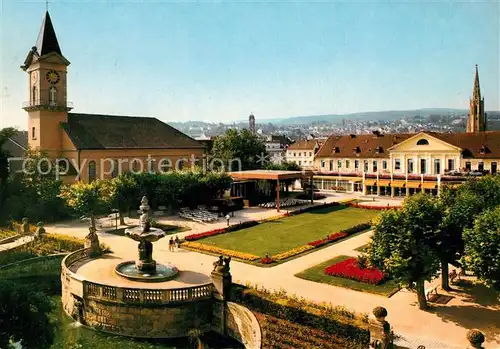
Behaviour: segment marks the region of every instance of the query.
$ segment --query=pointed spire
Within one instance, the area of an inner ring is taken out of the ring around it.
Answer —
[[[479,82],[478,67],[476,63],[475,68],[475,76],[473,92],[472,100],[475,101],[479,101],[481,100],[480,87]]]
[[[36,44],[37,51],[40,56],[53,52],[57,53],[62,55],[52,23],[50,16],[48,11],[46,11],[40,30]]]

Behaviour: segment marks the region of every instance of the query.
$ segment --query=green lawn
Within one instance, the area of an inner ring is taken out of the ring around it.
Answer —
[[[331,276],[324,273],[325,268],[335,263],[340,262],[351,257],[347,256],[341,255],[310,268],[307,269],[299,273],[295,274],[296,277],[307,280],[351,289],[359,291],[377,294],[389,297],[391,296],[399,290],[399,286],[392,280],[390,280],[378,285],[369,284],[345,278]]]
[[[367,222],[378,213],[378,211],[353,208],[342,206],[335,206],[333,207],[323,208],[293,216],[273,221],[260,224],[252,227],[229,233],[218,235],[200,240],[201,243],[214,245],[223,248],[252,254],[260,256],[271,255],[277,254],[325,237],[329,234],[348,228],[361,223]]]

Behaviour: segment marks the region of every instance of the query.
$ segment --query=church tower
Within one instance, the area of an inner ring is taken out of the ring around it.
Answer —
[[[478,68],[476,64],[475,69],[475,76],[473,92],[472,98],[470,100],[470,108],[467,120],[467,124],[466,131],[475,133],[476,132],[486,131],[486,115],[484,111],[484,98],[481,98],[480,88],[479,81]]]
[[[62,54],[48,10],[44,16],[36,44],[29,52],[25,61],[21,67],[28,75],[29,86],[27,102],[23,102],[23,109],[28,112],[28,143],[31,148],[38,149],[48,153],[52,157],[58,156],[62,150],[62,133],[61,122],[67,122],[67,114],[71,107],[67,101],[67,67],[70,63]]]

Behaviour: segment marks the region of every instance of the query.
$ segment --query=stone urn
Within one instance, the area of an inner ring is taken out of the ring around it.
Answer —
[[[372,312],[376,319],[380,322],[385,322],[385,318],[387,317],[387,311],[384,307],[378,306],[379,307],[375,307]]]
[[[485,338],[482,332],[476,329],[473,329],[467,332],[467,338],[472,348],[482,348],[482,343],[484,343],[485,339]]]

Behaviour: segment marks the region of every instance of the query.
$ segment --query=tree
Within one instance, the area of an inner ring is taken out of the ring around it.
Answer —
[[[11,341],[16,342],[21,341],[22,347],[28,349],[32,349],[49,348],[53,341],[54,335],[54,325],[49,319],[48,314],[52,311],[53,307],[50,297],[41,292],[35,291],[32,287],[20,286],[8,281],[0,280],[0,348],[8,348]]]
[[[133,176],[127,174],[123,174],[111,180],[112,185],[114,188],[112,192],[112,206],[117,207],[119,211],[120,222],[121,226],[125,224],[124,219],[124,214],[125,212],[129,213],[131,208],[134,204],[137,205],[139,201],[137,199],[139,196],[138,190],[138,186]]]
[[[222,160],[226,169],[230,167],[233,171],[238,170],[235,166],[239,160],[241,163],[241,170],[257,169],[262,167],[264,164],[264,158],[267,154],[264,143],[258,138],[258,136],[245,129],[238,131],[234,129],[228,129],[225,134],[216,138],[213,145],[211,154],[212,158]]]
[[[494,287],[500,290],[500,205],[495,208],[484,211],[474,222],[473,227],[464,231],[465,249],[465,255],[462,259],[467,269],[471,269],[479,279],[484,280],[486,284]]]
[[[104,181],[95,181],[91,183],[85,183],[80,181],[73,184],[62,187],[60,197],[63,198],[68,206],[81,216],[90,218],[92,227],[96,228],[95,217],[97,214],[102,213],[109,209],[109,203],[113,200],[109,199],[113,196],[112,188]]]
[[[426,194],[416,194],[406,200],[402,210],[391,210],[382,212],[375,224],[375,230],[369,252],[370,263],[391,276],[402,285],[413,288],[415,285],[420,309],[427,309],[424,286],[424,281],[429,281],[435,276],[439,269],[439,258],[431,246],[441,220],[440,204],[431,196]]]
[[[8,159],[9,155],[5,149],[4,151],[4,146],[8,139],[13,136],[17,134],[17,131],[13,128],[3,128],[0,132],[0,207],[5,200],[6,194],[7,184],[7,180],[9,176],[9,168]]]
[[[442,288],[446,290],[450,290],[448,276],[448,264],[460,266],[459,260],[463,256],[464,248],[464,240],[462,234],[465,229],[471,229],[478,214],[487,209],[500,205],[500,177],[496,176],[487,176],[482,178],[470,180],[456,190],[443,190],[440,199],[444,214],[441,224],[436,236],[434,247],[440,258],[442,269]]]

